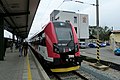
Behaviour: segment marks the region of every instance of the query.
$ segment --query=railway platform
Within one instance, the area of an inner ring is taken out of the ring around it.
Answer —
[[[37,61],[36,59],[30,50],[28,50],[28,54],[25,58],[24,56],[19,57],[19,52],[20,51],[16,50],[13,52],[10,51],[10,49],[6,49],[6,53],[5,56],[4,61],[0,61],[0,80],[50,80],[49,78],[41,66]]]

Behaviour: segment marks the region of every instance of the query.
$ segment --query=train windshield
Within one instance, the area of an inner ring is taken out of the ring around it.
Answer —
[[[58,40],[73,40],[73,36],[71,26],[69,23],[61,22],[55,22],[54,25],[56,33]]]

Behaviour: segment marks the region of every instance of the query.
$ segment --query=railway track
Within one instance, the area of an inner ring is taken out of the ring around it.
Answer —
[[[97,71],[90,69],[92,68],[88,69],[90,68],[83,68],[87,66],[86,65],[84,66],[85,65],[81,66],[80,70],[74,71],[63,73],[53,73],[47,68],[43,65],[42,65],[43,67],[46,72],[51,80],[99,80],[99,79],[103,80],[103,79],[107,80],[111,80],[111,78],[107,77],[105,77],[107,76],[102,74],[98,72],[95,72]],[[91,59],[90,59],[87,57],[85,58],[84,56],[84,59],[88,60],[86,59],[88,59],[91,61],[96,61]],[[41,61],[39,58],[38,59],[40,63],[43,64],[43,62],[41,63]],[[35,51],[34,54],[38,57],[38,56]],[[112,64],[111,66],[113,66]]]
[[[81,74],[76,71],[70,71],[72,72],[60,73],[50,73],[52,74],[50,75],[56,77],[54,79],[57,80],[90,80],[86,78],[86,76]],[[54,78],[52,77],[50,78],[52,79]]]
[[[87,79],[85,75],[83,74],[78,73],[80,72],[74,71],[62,73],[54,73],[52,72],[45,66],[44,65],[41,61],[37,54],[38,53],[31,48],[33,47],[30,47],[34,53],[34,54],[40,63],[40,65],[41,63],[43,67],[46,72],[51,79],[52,80],[90,80],[88,79]]]

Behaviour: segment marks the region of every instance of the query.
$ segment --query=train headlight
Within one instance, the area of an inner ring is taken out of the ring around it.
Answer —
[[[59,53],[59,49],[58,45],[54,43],[53,46],[53,50],[55,53]]]
[[[76,63],[79,64],[79,62]]]
[[[68,62],[68,59],[65,60]]]

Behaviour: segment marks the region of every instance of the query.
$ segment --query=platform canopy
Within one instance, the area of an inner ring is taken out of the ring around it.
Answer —
[[[37,10],[38,6],[40,2],[40,0],[0,0],[0,16],[4,16],[4,29],[5,29],[10,32],[15,34],[15,35],[24,39],[25,38],[28,36],[32,23],[35,16],[35,14]]]

